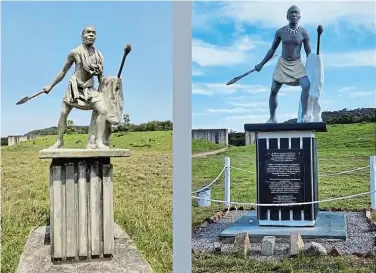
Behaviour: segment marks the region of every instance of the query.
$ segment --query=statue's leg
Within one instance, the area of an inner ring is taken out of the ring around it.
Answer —
[[[73,107],[68,104],[64,101],[63,100],[62,107],[62,108],[58,125],[58,137],[57,142],[53,145],[48,148],[53,149],[57,149],[64,145],[64,141],[63,139],[64,133],[66,128],[67,118]]]
[[[302,122],[309,122],[308,112],[309,94],[310,86],[310,82],[307,76],[303,77],[299,80],[302,90],[301,95],[302,115]]]
[[[106,119],[104,115],[98,114],[96,121],[96,145],[98,149],[109,149],[109,148],[105,143]]]
[[[98,149],[109,149],[109,148],[105,143],[106,134],[106,130],[107,122],[105,114],[106,110],[105,105],[103,101],[99,101],[94,104],[94,108],[97,112],[96,123],[95,122],[96,141],[96,145]]]
[[[90,125],[88,133],[88,140],[86,148],[91,149],[95,149],[96,147],[96,122],[98,114],[98,112],[94,109],[92,112],[91,122]]]
[[[277,95],[283,84],[273,80],[269,100],[270,119],[266,122],[269,123],[277,123],[277,120],[275,115],[278,104]]]
[[[112,132],[112,126],[107,120],[106,122],[106,127],[105,132],[104,143],[106,146],[110,146],[110,136]]]

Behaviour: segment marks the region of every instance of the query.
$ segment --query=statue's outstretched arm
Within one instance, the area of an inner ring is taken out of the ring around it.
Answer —
[[[49,91],[55,86],[64,78],[66,74],[69,70],[73,64],[74,62],[74,56],[73,58],[74,53],[71,51],[68,56],[66,60],[62,69],[55,78],[50,86],[50,90]]]
[[[264,58],[261,62],[262,65],[265,65],[274,55],[281,41],[281,39],[279,35],[278,30],[276,33],[271,47],[266,54]]]

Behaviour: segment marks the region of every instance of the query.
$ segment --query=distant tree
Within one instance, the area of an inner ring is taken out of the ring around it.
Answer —
[[[131,126],[129,114],[124,114],[121,122],[114,130],[114,132],[122,132],[126,133],[130,131],[131,127],[130,129]]]
[[[1,140],[1,146],[8,146],[8,138],[6,137],[2,137]]]
[[[65,133],[69,135],[70,134],[76,134],[77,132],[76,127],[75,129],[74,121],[72,120],[67,120],[67,124]]]

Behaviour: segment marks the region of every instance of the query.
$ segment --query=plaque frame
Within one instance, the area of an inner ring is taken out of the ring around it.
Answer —
[[[269,204],[272,202],[265,202],[265,198],[261,198],[267,194],[264,188],[265,184],[265,177],[263,168],[265,167],[263,160],[267,151],[276,150],[292,151],[298,149],[303,152],[303,162],[304,167],[303,180],[304,193],[302,202],[318,201],[318,192],[317,143],[315,135],[315,131],[327,132],[326,123],[305,124],[300,122],[296,124],[245,124],[244,129],[247,131],[256,132],[256,161],[257,183],[257,203],[262,204]],[[302,227],[310,227],[314,226],[318,213],[319,203],[299,206],[257,206],[257,217],[260,226],[279,226]],[[295,202],[286,202],[290,204]]]

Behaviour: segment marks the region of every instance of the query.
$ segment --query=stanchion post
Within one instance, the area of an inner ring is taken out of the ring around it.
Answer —
[[[371,200],[371,208],[375,210],[376,208],[376,192],[372,192],[376,190],[376,156],[370,156],[370,182]]]
[[[225,157],[225,174],[224,178],[225,198],[225,208],[230,208],[230,157]]]

